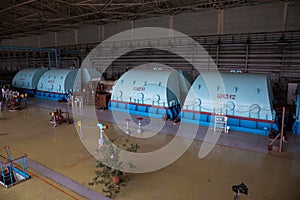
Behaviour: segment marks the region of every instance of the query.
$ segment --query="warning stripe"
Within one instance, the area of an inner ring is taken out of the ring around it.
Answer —
[[[36,177],[37,178],[47,184],[63,193],[67,196],[71,198],[70,199],[76,200],[80,200],[69,193],[61,189],[52,183],[48,181],[40,176],[32,172],[28,172],[30,176]]]
[[[73,163],[69,165],[63,166],[63,169],[68,169],[73,167],[80,163],[81,163],[94,157],[92,156],[94,155],[89,155],[89,156],[81,158],[77,160]]]
[[[242,120],[246,120],[258,122],[261,122],[274,124],[276,122],[273,120],[258,119],[256,118],[245,117],[230,115],[226,115],[226,117],[236,119]],[[198,114],[209,115],[213,116],[220,115],[216,113],[215,113],[199,111],[193,110],[189,110],[183,109],[181,110],[183,114],[186,113],[193,113]]]

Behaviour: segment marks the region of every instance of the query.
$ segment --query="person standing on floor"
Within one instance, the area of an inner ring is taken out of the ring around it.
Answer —
[[[6,100],[5,99],[5,87],[2,87],[1,94],[2,92],[2,101]]]

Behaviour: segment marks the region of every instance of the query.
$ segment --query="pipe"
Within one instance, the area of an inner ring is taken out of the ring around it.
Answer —
[[[51,53],[54,53],[55,57],[56,68],[57,67],[58,69],[58,63],[59,65],[58,58],[58,52],[57,54],[58,49],[52,48],[36,48],[32,47],[16,46],[10,46],[0,45],[0,50],[17,51],[35,52],[48,52],[49,69],[50,68],[52,68],[51,63]]]

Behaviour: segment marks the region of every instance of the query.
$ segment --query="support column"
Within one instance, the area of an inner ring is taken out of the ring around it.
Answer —
[[[219,58],[220,48],[220,44],[218,44],[217,47],[216,60],[216,64],[218,68],[219,66]]]
[[[58,46],[57,37],[57,32],[54,32],[54,46]]]
[[[25,39],[25,37],[23,37],[22,40],[22,46],[26,46]],[[2,45],[1,42],[0,40],[0,44]]]
[[[101,26],[98,26],[98,41],[101,42],[102,41],[101,34]]]
[[[287,16],[288,11],[288,7],[289,1],[285,1],[284,4],[283,12],[282,25],[282,30],[283,32],[286,31]]]
[[[104,25],[101,25],[101,37],[103,41],[105,38],[105,34]]]
[[[37,37],[37,47],[41,47],[40,40],[40,35],[35,36]]]
[[[247,42],[246,48],[246,52],[245,65],[245,70],[244,68],[246,74],[248,71],[248,66],[249,52],[249,45]]]
[[[174,37],[174,31],[173,33],[174,27],[174,17],[175,16],[171,15],[169,17],[169,30],[170,28],[169,33],[169,37]]]
[[[78,43],[78,31],[76,28],[74,31],[74,44],[77,45]]]
[[[131,29],[131,37],[133,37],[133,33],[134,25],[134,20],[132,20],[130,21]]]
[[[223,34],[224,26],[224,9],[221,9],[216,12],[218,12],[218,16],[217,29],[217,34],[221,35]]]
[[[134,20],[132,20],[130,21],[131,25],[131,29],[134,29]]]

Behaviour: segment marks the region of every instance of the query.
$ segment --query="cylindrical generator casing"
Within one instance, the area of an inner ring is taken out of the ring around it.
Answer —
[[[297,85],[296,96],[295,102],[296,110],[295,121],[293,125],[292,132],[295,134],[300,134],[300,84]]]
[[[81,68],[78,69],[78,72],[74,83],[73,92],[81,92],[84,86],[88,84],[88,83],[94,79],[98,79],[100,80],[102,78],[101,73],[94,69],[81,67]]]
[[[14,77],[12,81],[12,86],[21,92],[28,93],[26,94],[34,95],[35,92],[37,88],[38,82],[40,78],[47,70],[46,68],[28,68],[26,69],[20,70]]]
[[[78,71],[78,69],[52,69],[43,74],[43,75],[40,79],[37,86],[37,90],[35,96],[35,97],[47,99],[52,100],[67,100],[67,95],[73,91],[74,82]]]
[[[216,115],[226,115],[228,118],[228,129],[264,135],[268,135],[269,131],[272,129],[278,130],[275,120],[275,112],[273,108],[273,98],[272,91],[268,77],[264,74],[225,73],[213,72],[205,72],[200,74],[193,84],[188,94],[181,113],[181,121],[205,126],[211,126]]]
[[[185,96],[187,93],[187,88],[189,89],[191,83],[187,83],[176,70],[168,68],[150,68],[146,69],[138,68],[129,71],[122,75],[114,87],[109,105],[109,109],[114,111],[127,112],[131,114],[160,118],[168,115],[172,120],[180,113],[180,97],[186,91]],[[186,84],[186,87],[180,87],[181,84]]]

